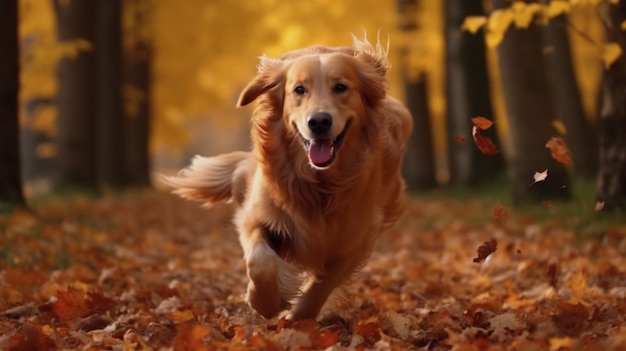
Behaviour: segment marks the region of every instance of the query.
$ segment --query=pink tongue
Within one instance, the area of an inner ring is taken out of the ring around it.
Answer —
[[[309,149],[309,157],[312,163],[316,165],[321,165],[326,163],[330,161],[332,157],[333,151],[332,141],[329,139],[318,139],[316,140],[312,140]]]

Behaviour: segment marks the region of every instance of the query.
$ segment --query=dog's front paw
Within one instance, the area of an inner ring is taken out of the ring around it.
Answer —
[[[257,289],[253,282],[249,282],[247,290],[246,300],[251,308],[266,319],[271,319],[284,309],[284,303],[276,288],[276,293],[268,293],[268,291],[263,292],[262,290]]]

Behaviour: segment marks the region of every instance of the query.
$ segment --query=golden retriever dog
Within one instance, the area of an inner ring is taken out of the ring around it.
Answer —
[[[164,177],[164,181],[181,197],[210,205],[231,200],[236,204],[234,222],[238,231],[249,279],[246,298],[250,306],[263,317],[271,318],[290,308],[289,317],[295,319],[315,318],[335,290],[346,283],[365,264],[379,235],[396,221],[404,209],[404,183],[400,171],[407,140],[412,129],[411,115],[402,104],[388,95],[386,75],[389,66],[386,50],[380,45],[354,38],[353,47],[334,48],[319,46],[293,51],[277,58],[261,57],[257,74],[241,93],[238,107],[258,101],[251,123],[252,151],[235,152],[207,158],[196,156],[189,167],[173,177]]]

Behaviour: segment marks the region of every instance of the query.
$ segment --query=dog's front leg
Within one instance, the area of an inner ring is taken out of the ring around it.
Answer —
[[[246,239],[242,241],[245,257],[247,272],[250,281],[248,285],[246,299],[250,306],[261,315],[266,318],[271,318],[277,315],[282,309],[282,299],[278,284],[278,260],[280,260],[275,251],[270,248],[263,236],[262,228],[254,228],[249,234]]]
[[[339,260],[327,265],[325,273],[322,277],[320,277],[304,292],[292,311],[291,318],[295,320],[308,319],[312,319],[316,317],[331,294],[335,289],[346,281],[356,269],[359,265],[351,260]]]

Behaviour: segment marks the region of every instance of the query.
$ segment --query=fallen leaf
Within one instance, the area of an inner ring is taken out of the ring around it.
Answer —
[[[557,351],[562,349],[562,348],[566,349],[570,349],[573,345],[573,341],[571,338],[567,337],[554,337],[549,339],[550,346],[550,350],[553,351]]]
[[[572,163],[571,159],[570,152],[565,141],[560,137],[551,137],[545,145],[551,152],[552,157],[558,162],[565,165],[568,165]]]
[[[484,261],[487,257],[495,252],[497,248],[497,239],[493,238],[485,242],[477,248],[477,257],[473,259],[473,262],[478,263]]]
[[[61,321],[69,321],[86,315],[89,311],[87,304],[85,291],[71,287],[70,287],[65,291],[58,291],[56,296],[57,300],[52,303],[52,311]]]

